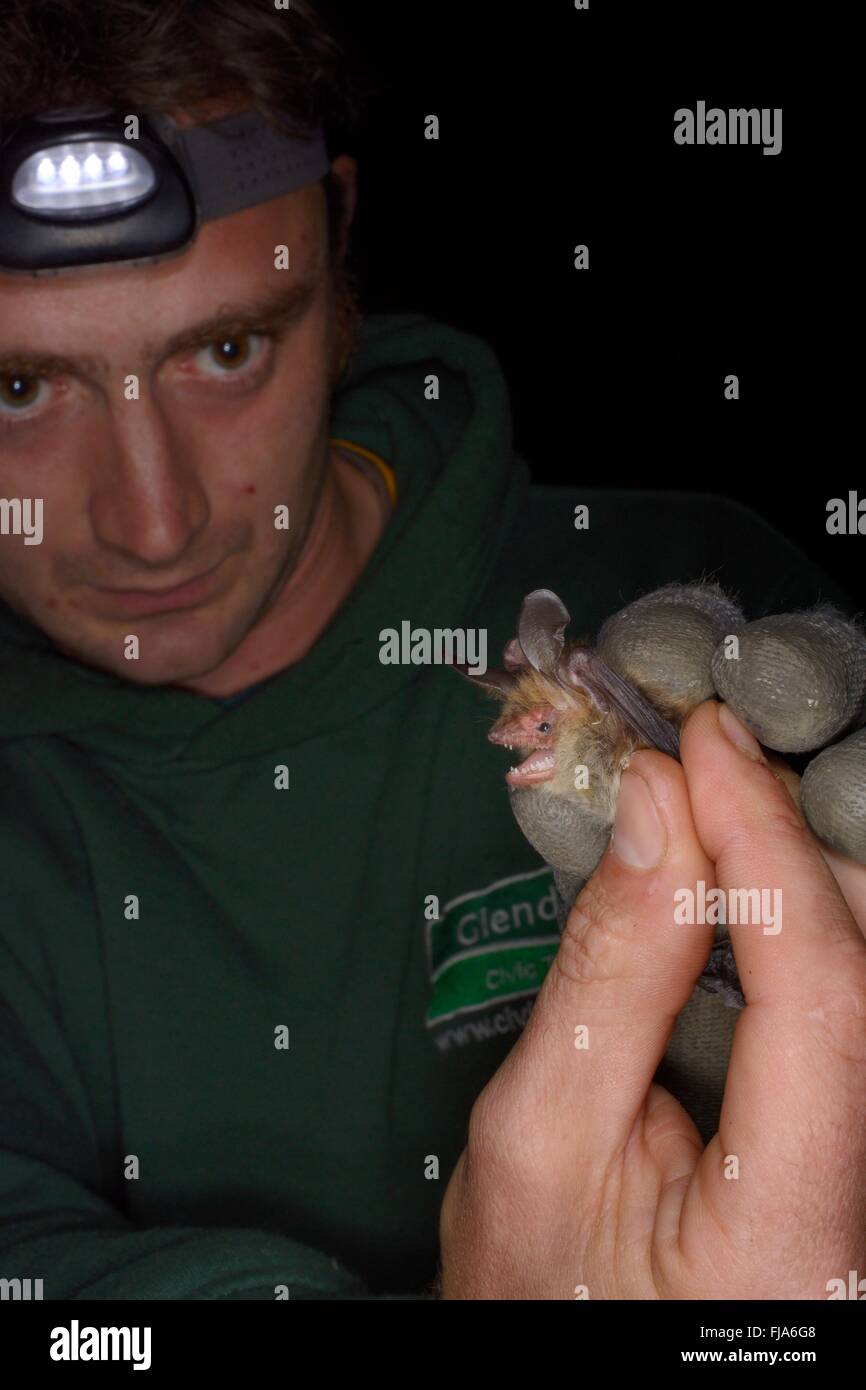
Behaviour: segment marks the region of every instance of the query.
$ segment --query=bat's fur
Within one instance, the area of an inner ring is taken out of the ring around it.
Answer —
[[[536,786],[539,792],[587,802],[599,817],[612,819],[621,775],[634,752],[649,745],[638,738],[614,712],[601,714],[590,696],[580,689],[555,682],[530,667],[516,673],[516,682],[507,696],[495,691],[489,691],[503,701],[500,714],[491,732],[505,730],[517,720],[548,707],[554,721],[550,739],[555,758],[555,771],[552,777]],[[588,787],[575,787],[575,769],[582,764],[589,770]],[[579,644],[567,644],[563,654],[563,666],[567,663],[569,651]],[[676,717],[677,725],[684,718],[683,714]],[[514,747],[529,747],[515,742]]]

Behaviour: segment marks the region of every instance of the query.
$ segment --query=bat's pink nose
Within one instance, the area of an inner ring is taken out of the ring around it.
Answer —
[[[554,731],[558,713],[551,705],[539,705],[528,711],[508,717],[502,717],[494,723],[488,735],[489,740],[495,744],[527,749],[552,748]]]

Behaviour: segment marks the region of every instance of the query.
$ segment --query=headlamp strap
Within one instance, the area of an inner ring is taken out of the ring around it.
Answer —
[[[329,172],[330,162],[322,129],[317,126],[309,139],[283,134],[264,122],[257,112],[251,111],[180,130],[173,126],[173,147],[183,160],[197,196],[202,220],[211,220],[266,201],[323,178]]]

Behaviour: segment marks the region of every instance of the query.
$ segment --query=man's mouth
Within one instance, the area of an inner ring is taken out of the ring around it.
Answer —
[[[223,562],[221,561],[213,568],[178,585],[162,589],[134,590],[109,589],[96,586],[97,590],[113,607],[117,606],[123,613],[140,614],[164,611],[184,607],[199,601],[208,591]]]

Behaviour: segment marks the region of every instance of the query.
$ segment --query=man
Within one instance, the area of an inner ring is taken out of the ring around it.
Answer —
[[[355,197],[356,163],[342,154],[330,163],[330,202],[319,180],[205,222],[177,254],[39,277],[0,272],[0,478],[5,499],[43,499],[44,533],[36,546],[8,533],[0,546],[0,708],[3,839],[0,1264],[4,1278],[44,1278],[45,1298],[418,1298],[440,1266],[444,1297],[570,1297],[577,1284],[602,1297],[728,1294],[713,1243],[671,1253],[655,1286],[645,1257],[623,1269],[621,1252],[648,1240],[640,1221],[663,1189],[662,1239],[675,1231],[672,1199],[699,1160],[698,1140],[649,1086],[674,1018],[693,988],[707,944],[645,911],[660,882],[740,875],[745,836],[803,916],[788,963],[850,1006],[813,1067],[796,1065],[796,1104],[783,1071],[743,1080],[732,1115],[748,1114],[756,1095],[787,1117],[777,1133],[798,1173],[820,1165],[821,1195],[792,1190],[778,1236],[782,1261],[727,1263],[745,1297],[813,1296],[862,1243],[862,1218],[827,1222],[851,1174],[866,1171],[856,1056],[862,1045],[864,870],[837,865],[844,897],[780,783],[725,741],[714,705],[702,706],[683,745],[683,767],[653,751],[634,759],[643,787],[623,797],[614,845],[631,842],[630,859],[609,855],[592,882],[604,922],[647,920],[651,933],[611,933],[611,979],[639,968],[648,988],[622,994],[608,1036],[618,1067],[577,1072],[549,1042],[599,1008],[580,960],[580,913],[557,948],[550,879],[511,818],[476,693],[438,666],[382,663],[383,631],[485,628],[497,654],[529,589],[555,587],[586,631],[647,588],[708,573],[738,593],[749,615],[845,598],[759,518],[721,498],[533,488],[511,445],[507,388],[495,357],[480,339],[411,313],[358,318],[342,271]],[[71,3],[7,5],[0,27],[6,73],[1,122],[89,106],[170,116],[182,133],[252,105],[307,114],[338,79],[334,51],[310,6],[157,4],[142,31],[139,6],[106,0],[91,12]],[[633,1229],[625,1246],[602,1221],[568,1224],[564,1213],[601,1199],[613,1152]],[[767,1218],[767,1184],[728,1184],[724,1239],[739,1252],[750,1222]],[[779,1030],[786,1000],[758,1015],[746,1060]],[[768,1172],[777,1156],[742,1121],[736,1136]],[[788,1020],[790,1048],[801,1063],[820,1039]],[[590,505],[590,530],[573,529],[575,502]],[[751,961],[770,989],[779,961]]]

